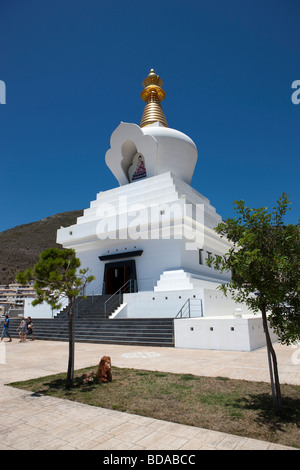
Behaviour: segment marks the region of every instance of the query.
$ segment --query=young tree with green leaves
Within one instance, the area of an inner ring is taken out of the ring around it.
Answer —
[[[73,386],[74,364],[74,323],[76,299],[87,284],[93,280],[94,276],[87,276],[89,269],[80,269],[81,264],[73,249],[50,248],[43,251],[40,255],[39,260],[33,267],[21,272],[17,274],[16,279],[18,283],[25,284],[33,280],[36,293],[36,297],[31,304],[36,305],[46,302],[54,309],[60,309],[62,298],[67,298],[69,303],[68,324],[69,330],[69,355],[66,385],[69,388]]]
[[[221,271],[231,271],[232,276],[230,282],[220,287],[227,296],[229,292],[235,301],[245,303],[253,312],[261,312],[266,339],[270,368],[273,398],[276,412],[280,412],[282,408],[280,387],[276,355],[269,334],[268,323],[273,328],[282,344],[290,344],[300,339],[300,225],[284,224],[284,217],[291,204],[284,192],[277,202],[277,206],[270,212],[265,208],[253,209],[246,207],[244,201],[236,201],[234,208],[238,217],[228,219],[220,223],[216,228],[216,232],[230,241],[232,245],[228,253],[223,256],[216,256],[206,262]]]

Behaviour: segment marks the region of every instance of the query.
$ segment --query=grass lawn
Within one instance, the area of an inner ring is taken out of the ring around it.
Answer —
[[[189,374],[179,374],[112,367],[113,382],[106,384],[99,384],[95,382],[88,385],[83,384],[81,377],[86,372],[90,371],[97,372],[97,366],[75,371],[75,387],[69,391],[65,387],[65,374],[54,375],[24,382],[16,382],[9,385],[37,393],[54,396],[87,404],[154,418],[248,437],[300,448],[300,386],[281,384],[283,411],[280,417],[274,414],[270,384],[266,383],[241,380],[233,380],[219,377],[215,378],[194,376]]]

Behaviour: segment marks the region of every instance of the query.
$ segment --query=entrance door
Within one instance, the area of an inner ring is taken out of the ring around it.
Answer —
[[[105,290],[105,294],[112,295],[122,287],[127,281],[131,279],[136,280],[136,274],[135,263],[134,259],[129,261],[118,262],[110,263],[106,263],[105,268],[104,276]]]

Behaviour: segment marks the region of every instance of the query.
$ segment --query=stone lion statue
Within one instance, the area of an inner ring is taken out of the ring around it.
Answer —
[[[111,382],[112,380],[111,367],[111,358],[108,356],[103,356],[100,361],[98,367],[98,372],[97,377],[98,383],[102,382],[103,383]]]

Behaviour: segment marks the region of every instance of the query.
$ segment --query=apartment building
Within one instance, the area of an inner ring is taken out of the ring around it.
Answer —
[[[17,283],[7,285],[0,285],[0,311],[2,315],[5,311],[16,310],[23,311],[24,309],[25,300],[29,298],[35,298],[35,291],[32,283],[26,285],[22,285]]]

